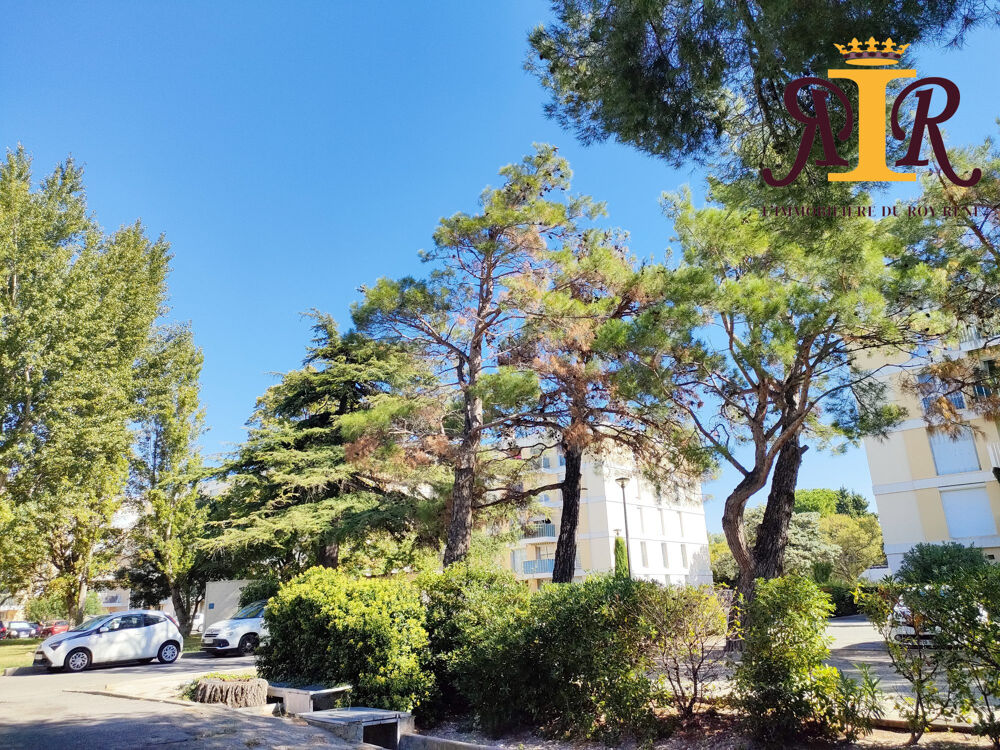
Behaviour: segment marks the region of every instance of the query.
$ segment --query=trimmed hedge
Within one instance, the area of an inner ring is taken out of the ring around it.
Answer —
[[[356,704],[394,710],[413,710],[432,694],[434,677],[424,664],[428,640],[423,624],[424,612],[417,589],[409,582],[397,579],[356,579],[330,568],[315,567],[281,587],[265,608],[265,618],[270,635],[257,649],[257,666],[259,674],[270,681],[310,682],[331,685],[347,683],[352,685],[352,699]]]

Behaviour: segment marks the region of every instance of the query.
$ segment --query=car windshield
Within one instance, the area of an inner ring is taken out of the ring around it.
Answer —
[[[259,617],[266,603],[264,600],[247,605],[235,614],[232,619],[246,619]]]
[[[31,626],[27,622],[23,621],[13,621],[10,623],[10,627],[17,628],[25,628]]]
[[[77,632],[90,630],[98,626],[109,619],[111,617],[106,615],[104,616],[93,617],[70,629],[73,632]]]

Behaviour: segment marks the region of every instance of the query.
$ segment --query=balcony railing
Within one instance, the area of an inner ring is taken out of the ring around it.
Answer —
[[[545,559],[527,560],[523,562],[523,572],[526,574],[552,573],[554,569],[554,558]]]
[[[555,525],[550,521],[538,521],[526,524],[522,531],[521,539],[532,539],[550,537],[555,537],[557,533]]]
[[[959,334],[959,342],[963,345],[971,345],[975,348],[980,347],[987,343],[995,343],[1000,335],[1000,331],[995,324],[962,324]]]

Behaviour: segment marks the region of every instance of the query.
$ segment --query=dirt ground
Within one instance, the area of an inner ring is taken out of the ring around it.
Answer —
[[[676,731],[671,737],[654,742],[653,750],[753,750],[754,743],[742,735],[732,719],[720,716],[711,722],[689,729]],[[431,736],[513,750],[603,750],[604,744],[588,742],[574,742],[546,739],[530,732],[523,732],[496,739],[482,733],[465,729],[455,724],[445,724],[423,733]],[[807,743],[789,746],[790,750],[808,750],[830,748],[845,750],[877,749],[882,750],[905,747],[910,735],[906,732],[877,730],[872,734],[853,744],[826,742]],[[965,734],[938,732],[924,735],[916,747],[931,750],[943,750],[992,747],[988,740]],[[635,750],[636,744],[629,742],[617,746],[628,750]]]

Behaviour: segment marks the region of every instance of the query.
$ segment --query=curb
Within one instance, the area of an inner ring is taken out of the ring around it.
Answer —
[[[965,734],[971,734],[973,728],[971,724],[957,722],[941,721],[934,721],[929,724],[928,732],[949,731],[959,732]],[[873,728],[896,730],[902,730],[909,731],[909,727],[906,721],[901,719],[884,718],[873,721]]]
[[[43,674],[47,672],[46,667],[24,666],[21,667],[8,667],[3,670],[2,676],[12,676],[38,674]]]
[[[126,694],[108,690],[64,690],[64,692],[69,692],[104,696],[138,701],[142,701],[171,704],[188,707],[205,706],[214,705],[212,704],[202,704],[191,701],[186,701],[178,699],[158,698],[149,697]]]

